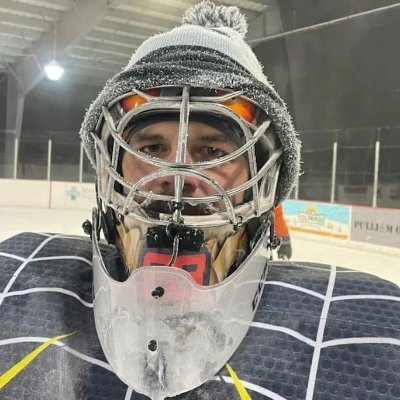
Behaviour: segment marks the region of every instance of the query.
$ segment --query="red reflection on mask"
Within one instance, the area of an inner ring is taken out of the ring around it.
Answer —
[[[205,253],[191,253],[187,254],[178,255],[173,266],[173,267],[182,269],[186,271],[190,274],[194,281],[201,285],[209,285],[209,271],[208,258]],[[167,266],[171,259],[171,254],[148,250],[144,256],[143,261],[143,266]]]

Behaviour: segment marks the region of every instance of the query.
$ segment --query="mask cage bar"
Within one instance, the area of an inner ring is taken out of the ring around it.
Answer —
[[[125,215],[129,215],[146,224],[167,225],[170,221],[151,218],[142,208],[140,203],[138,203],[133,199],[128,203],[126,197],[114,191],[111,198],[106,198],[100,187],[98,187],[98,196],[103,200],[103,204],[112,208],[118,213]],[[222,226],[232,221],[226,217],[226,212],[212,215],[212,221],[208,218],[192,216],[185,216],[186,220],[185,223],[189,226],[195,226],[201,228]],[[240,219],[238,224],[258,215],[256,211],[255,202],[253,201],[237,206],[233,210],[235,217]],[[113,176],[114,180],[126,186],[131,186],[133,185],[122,178],[115,170],[111,169],[108,163],[105,167],[110,177]],[[274,158],[269,160],[258,173],[262,174],[272,168],[276,160],[278,160],[282,150],[274,151]],[[189,201],[196,204],[211,200],[216,201],[220,200],[223,192],[223,187],[220,196],[216,196],[204,198],[187,198],[183,197],[182,201]],[[109,161],[110,159],[107,152],[104,152],[104,147],[102,142],[98,141],[98,146],[96,149],[98,160],[105,158]],[[192,175],[193,173],[186,170],[181,171],[173,170],[161,170],[155,173],[161,175],[175,174],[180,172]],[[153,194],[153,200],[159,199],[166,201],[171,201],[171,196]],[[150,194],[149,192],[137,190],[137,194],[146,196]],[[125,204],[129,207],[133,208],[127,213],[122,211]],[[206,181],[210,180],[209,176],[203,175]],[[157,177],[154,172],[152,175],[153,179]],[[147,175],[148,180],[151,181],[151,176]],[[257,180],[262,179],[260,175]],[[228,191],[226,196],[230,197]],[[198,179],[203,179],[199,175]]]
[[[127,112],[121,119],[116,127],[112,116],[107,107],[103,106],[103,112],[97,125],[99,128],[103,116],[107,124],[109,131],[114,140],[113,150],[111,160],[105,146],[97,135],[92,135],[100,148],[104,165],[109,175],[106,194],[102,196],[105,203],[120,212],[122,207],[124,215],[128,213],[127,209],[130,205],[140,209],[140,204],[133,199],[136,194],[155,200],[178,201],[170,196],[151,193],[140,189],[145,183],[159,176],[176,175],[175,187],[179,186],[179,180],[183,186],[184,176],[194,175],[210,184],[218,191],[219,195],[210,196],[199,198],[188,198],[180,196],[180,201],[186,201],[195,204],[224,200],[231,222],[236,221],[236,216],[233,205],[229,197],[252,187],[253,199],[258,199],[259,185],[256,184],[273,165],[282,153],[281,149],[276,150],[264,134],[272,121],[266,120],[257,128],[250,123],[242,121],[240,117],[228,107],[220,103],[241,95],[242,91],[233,92],[220,96],[192,96],[193,102],[189,103],[190,98],[187,92],[187,104],[184,108],[184,96],[186,85],[182,92],[182,96],[160,97],[152,96],[135,89],[132,93],[137,94],[150,102]],[[131,119],[139,113],[158,109],[181,111],[179,119],[184,119],[185,107],[187,107],[186,122],[191,111],[213,111],[227,116],[235,121],[241,128],[246,138],[246,143],[238,149],[226,156],[210,161],[186,164],[182,158],[177,158],[177,162],[168,162],[157,159],[152,159],[144,154],[133,149],[120,136]],[[210,178],[196,171],[187,171],[197,169],[206,169],[228,162],[247,151],[249,155],[249,167],[251,176],[250,180],[236,188],[226,191]],[[117,172],[118,154],[121,147],[140,159],[159,168],[164,168],[161,173],[148,174],[146,182],[142,179],[134,185],[127,181]],[[271,153],[271,157],[257,173],[257,170],[254,144],[259,140],[264,141]],[[130,201],[120,194],[113,191],[115,181],[129,189]],[[108,106],[110,107],[122,98],[129,96],[129,94],[125,94],[113,100]],[[258,215],[259,202],[253,201],[252,209]],[[253,136],[248,126],[254,127],[255,131]],[[175,220],[180,217],[175,214]],[[209,104],[203,104],[210,100]]]
[[[150,197],[155,200],[171,201],[173,198],[167,195],[157,194],[142,190],[139,190],[140,187],[154,179],[163,176],[172,175],[185,171],[186,176],[193,175],[199,177],[205,177],[207,182],[214,186],[212,180],[204,175],[196,171],[187,171],[187,168],[180,167],[165,169],[160,169],[142,179],[135,184],[133,184],[125,180],[111,165],[109,157],[106,156],[105,164],[105,168],[112,178],[111,185],[116,181],[128,189],[136,194],[146,197]],[[248,189],[259,181],[262,177],[273,165],[278,159],[282,153],[282,149],[277,149],[272,153],[270,157],[254,177],[236,188],[225,191],[228,197],[232,196]],[[221,200],[221,196],[207,196],[202,198],[190,197],[182,197],[182,200],[196,204],[207,202],[215,202]],[[103,143],[99,141],[98,143],[99,147],[103,149],[102,154],[106,154]],[[111,198],[107,192],[107,204]]]
[[[190,176],[194,176],[209,183],[219,191],[220,196],[212,196],[200,198],[187,198],[183,197],[182,201],[189,201],[193,204],[218,201],[222,198],[227,206],[227,212],[229,216],[228,220],[225,219],[212,222],[197,223],[198,227],[207,226],[218,226],[223,225],[228,221],[237,225],[237,219],[240,214],[243,207],[239,206],[235,210],[229,198],[233,191],[227,192],[215,182],[214,182],[207,176],[200,173],[201,172],[175,169],[168,170],[159,170],[145,177],[140,181],[136,183],[136,187],[132,187],[130,192],[126,198],[119,194],[115,193],[116,199],[115,203],[110,199],[104,199],[106,203],[117,211],[122,214],[127,215],[127,209],[132,207],[141,210],[141,205],[134,200],[134,195],[137,194],[146,197],[150,197],[154,200],[158,200],[171,201],[172,197],[170,196],[153,194],[145,191],[138,190],[139,187],[160,176],[179,174]],[[253,182],[248,181],[245,187],[250,187],[251,184],[261,179],[266,172],[273,167],[281,154],[282,150],[277,150],[262,168],[259,172],[257,177],[254,177]],[[258,215],[258,208],[253,200],[251,208],[247,210],[248,217],[244,217],[240,216],[241,222],[244,222],[253,216]],[[139,214],[132,210],[129,212],[135,214],[136,218],[144,222],[163,223],[158,220],[147,217],[142,219],[143,211]],[[120,175],[109,168],[109,173],[118,181],[122,184],[127,182],[122,182]],[[241,187],[234,190],[240,192]],[[128,183],[131,186],[133,185]]]
[[[260,138],[264,139],[263,135],[268,128],[271,122],[270,120],[264,121],[256,130],[253,136],[247,124],[242,121],[232,110],[222,105],[213,103],[207,104],[196,102],[187,105],[188,109],[187,113],[197,111],[201,112],[212,111],[226,116],[234,120],[241,127],[246,139],[246,143],[238,149],[231,153],[225,156],[215,160],[188,164],[180,162],[167,162],[162,160],[150,158],[142,153],[133,149],[123,140],[121,136],[129,122],[138,114],[147,112],[155,109],[180,110],[180,118],[185,113],[182,108],[182,105],[167,103],[164,98],[163,101],[159,100],[156,104],[147,104],[129,111],[120,121],[116,129],[112,116],[107,108],[103,106],[103,113],[111,135],[116,142],[127,151],[141,160],[157,167],[172,168],[204,169],[213,167],[227,162],[247,152],[249,156],[248,157],[250,174],[251,178],[257,175],[257,169],[254,145]],[[258,198],[258,188],[257,185],[251,187],[253,198]],[[235,97],[231,93],[230,95],[217,98],[219,102],[227,98]],[[204,99],[209,99],[214,101],[215,97],[201,97]],[[266,141],[269,152],[273,149]],[[112,191],[113,182],[108,185]],[[180,97],[170,98],[176,100],[181,99]],[[188,102],[190,98],[188,93]]]
[[[279,157],[282,153],[282,149],[275,149],[272,153],[267,161],[255,175],[245,183],[233,189],[226,191],[229,197],[240,192],[248,189],[260,179],[262,175],[266,172]],[[108,173],[119,183],[130,190],[134,184],[127,181],[123,178],[111,164],[111,161],[106,152],[103,144],[97,137],[96,143],[101,149],[106,158],[105,167]],[[192,164],[184,164],[165,163],[165,166],[170,168],[160,168],[154,173],[148,175],[150,181],[158,177],[172,174],[176,171],[179,171],[183,169],[191,171],[194,168],[190,168]],[[189,198],[183,197],[182,200],[189,200],[195,202],[211,201],[214,202],[220,200],[220,197],[211,196],[198,198],[193,197]],[[151,194],[155,199],[162,200],[172,200],[170,196],[152,193],[145,191],[141,191],[137,194],[146,195]],[[219,164],[218,160],[211,162],[207,162],[209,165],[198,168],[199,170],[209,168]],[[263,137],[262,140],[268,143],[267,137]],[[158,164],[152,160],[152,164]],[[145,156],[147,161],[147,156]]]
[[[126,186],[131,186],[131,190],[127,198],[114,192],[117,197],[113,196],[104,198],[100,191],[99,194],[107,204],[122,214],[127,214],[127,209],[133,206],[133,208],[141,208],[140,204],[133,200],[135,194],[146,197],[150,197],[154,200],[158,200],[171,201],[172,197],[170,196],[153,194],[146,191],[139,191],[139,187],[160,176],[180,174],[195,176],[209,183],[218,190],[221,196],[211,196],[200,198],[189,198],[183,197],[182,201],[189,201],[193,204],[218,201],[222,198],[227,205],[227,209],[230,215],[229,222],[237,223],[237,217],[240,213],[240,211],[235,212],[232,204],[229,199],[230,196],[249,187],[263,177],[263,174],[271,168],[280,157],[282,150],[274,151],[272,156],[253,179],[240,187],[227,192],[221,187],[215,186],[215,183],[207,176],[195,171],[191,171],[175,169],[161,170],[150,175],[148,175],[133,187],[130,183],[126,181],[114,170],[108,166],[107,169],[110,175],[111,182],[117,181]],[[259,210],[256,206],[256,202],[253,201],[252,211],[249,213],[253,216],[258,214]],[[205,226],[217,226],[222,225],[228,221],[223,222],[217,221],[214,223],[206,223]],[[158,220],[152,219],[153,223],[161,223]],[[249,219],[241,217],[244,221]],[[121,201],[117,201],[119,197]],[[113,199],[117,199],[114,203]]]
[[[214,167],[218,165],[226,163],[248,151],[265,133],[270,125],[271,120],[266,120],[260,125],[254,133],[253,136],[246,126],[241,126],[246,134],[246,130],[249,135],[248,140],[245,144],[230,154],[214,160],[198,162],[194,162],[189,164],[183,163],[170,162],[159,159],[151,158],[143,153],[131,148],[122,138],[121,135],[126,126],[122,127],[120,125],[116,129],[114,124],[110,125],[109,126],[110,133],[115,141],[125,150],[139,159],[149,164],[159,167],[169,168],[176,167],[185,167],[189,169],[205,169]],[[104,108],[103,113],[107,116],[106,121],[108,121],[108,118],[112,118],[108,110]],[[191,112],[200,110],[197,107],[195,108],[190,104]],[[225,114],[232,118],[231,112]],[[255,170],[257,165],[252,165]],[[269,150],[273,150],[271,147]]]
[[[224,200],[228,212],[233,214],[230,220],[235,223],[236,217],[234,214],[234,207],[227,192],[220,184],[203,173],[196,171],[188,171],[185,169],[170,169],[168,170],[160,170],[145,176],[132,186],[126,200],[126,202],[122,210],[123,213],[126,213],[126,210],[129,206],[138,190],[138,188],[159,177],[172,175],[185,176],[192,176],[209,184],[219,192],[221,196],[213,196],[216,200],[214,201]],[[199,198],[192,197],[188,198],[181,197],[181,202],[186,198],[188,202],[197,199],[197,204],[207,202],[204,201],[205,197]],[[147,198],[154,200],[153,193],[146,192],[148,194]],[[170,201],[175,199],[171,196],[165,196],[165,200]]]
[[[118,133],[113,136],[120,144],[126,150],[132,154],[137,156],[145,162],[149,163],[158,167],[162,166],[160,162],[153,162],[147,156],[144,160],[140,156],[140,152],[133,153],[131,148],[128,146],[125,147],[125,141],[117,139],[125,129],[128,123],[138,114],[153,108],[158,109],[163,108],[167,110],[171,109],[174,110],[179,108],[171,103],[181,101],[186,87],[189,92],[190,86],[184,86],[182,92],[182,96],[164,97],[157,97],[146,94],[138,90],[134,90],[136,94],[152,101],[149,105],[143,105],[132,110],[125,115],[120,121],[115,131],[115,124],[109,125],[111,133]],[[254,125],[246,123],[227,107],[221,104],[217,104],[241,95],[244,91],[238,91],[219,96],[192,96],[193,106],[189,108],[188,112],[193,111],[215,111],[226,115],[235,120],[242,130],[245,136],[247,142],[251,141],[253,137],[247,124],[251,126],[255,129]],[[249,155],[248,162],[249,162],[250,176],[253,177],[256,175],[257,167],[254,146],[249,145],[247,149],[239,148],[237,154],[240,155],[247,151]],[[258,187],[253,185],[252,190],[252,198],[258,198]],[[106,112],[105,116],[106,120],[113,120],[107,108],[103,107],[103,113]],[[215,165],[219,165],[226,162],[220,159],[216,159]],[[174,163],[169,163],[170,164],[163,167],[180,167]],[[205,168],[210,168],[209,164],[205,163],[198,163]],[[211,102],[206,105],[200,103],[202,101]],[[182,109],[179,105],[180,117],[182,116]],[[115,104],[117,100],[113,100],[112,104]],[[199,166],[192,167],[199,169]],[[120,96],[123,98],[128,96]],[[187,168],[187,164],[183,165]],[[108,108],[112,107],[109,104]]]
[[[184,86],[182,93],[182,101],[180,109],[179,123],[178,142],[178,146],[176,158],[176,163],[185,163],[186,159],[186,154],[188,134],[189,114],[189,102],[190,86]],[[175,191],[174,204],[176,208],[174,211],[172,219],[177,223],[179,223],[181,219],[181,209],[179,208],[182,203],[182,194],[185,180],[184,175],[178,174],[174,177]]]
[[[115,180],[124,185],[130,190],[141,196],[150,197],[155,200],[160,200],[169,201],[173,200],[173,196],[152,193],[144,190],[140,192],[139,188],[157,178],[177,174],[183,174],[186,176],[192,176],[204,180],[211,185],[217,188],[218,183],[205,175],[198,171],[189,171],[185,168],[172,168],[168,169],[160,169],[152,173],[147,175],[134,184],[120,179],[120,175],[109,169],[108,172],[114,174]],[[275,151],[272,155],[256,175],[245,183],[230,190],[224,191],[228,197],[230,197],[238,193],[246,190],[259,181],[262,177],[274,164],[279,158],[282,153],[281,149]],[[194,197],[182,197],[182,200],[195,204],[210,202],[215,202],[221,200],[220,196],[212,195],[214,196]]]
[[[245,183],[237,187],[237,188],[226,191],[227,195],[231,196],[237,193],[245,190],[249,188],[259,180],[265,172],[269,169],[282,153],[282,149],[278,149],[273,151],[268,160],[256,174],[256,175]],[[104,166],[113,179],[130,190],[132,189],[133,184],[125,180],[117,171],[115,163],[113,164],[110,159],[103,143],[98,137],[94,137],[96,144],[101,151],[100,152],[105,160]],[[174,174],[174,171],[179,172],[183,167],[186,170],[191,170],[192,164],[178,164],[165,162],[167,167],[172,166],[175,168],[161,169],[149,175],[147,182],[157,177]],[[207,196],[209,197],[197,198],[181,198],[184,200],[189,200],[196,203],[200,203],[205,201],[210,202],[214,202],[220,200],[220,196]],[[138,194],[146,196],[151,194],[154,199],[161,200],[171,200],[171,197],[166,195],[156,194],[145,191],[137,191]],[[219,164],[220,158],[211,162],[207,162],[208,165],[202,165],[203,168],[198,168],[201,169],[209,168]],[[253,138],[252,145],[264,132],[260,129],[258,136]],[[248,146],[246,145],[235,152],[242,154]],[[267,143],[268,147],[272,147],[268,142],[268,138],[264,136],[260,139]],[[117,137],[118,145],[126,143]],[[143,159],[147,160],[148,156],[143,155]],[[158,164],[153,160],[149,160],[156,165]],[[138,183],[134,186],[139,187]],[[111,182],[112,187],[113,182]]]
[[[117,103],[124,98],[131,96],[136,94],[144,99],[149,103],[154,103],[167,101],[168,102],[181,102],[181,96],[153,96],[141,91],[137,89],[133,89],[131,92],[122,94],[111,101],[111,102],[105,107],[109,109]],[[234,98],[243,95],[244,91],[240,90],[239,91],[229,92],[221,96],[193,96],[198,100],[196,101],[207,102],[221,103]],[[103,119],[103,115],[100,115],[99,119],[96,126],[95,131],[99,132]],[[157,87],[161,89],[173,88],[176,86],[164,86],[162,87]],[[252,100],[245,98],[250,102],[256,105]]]

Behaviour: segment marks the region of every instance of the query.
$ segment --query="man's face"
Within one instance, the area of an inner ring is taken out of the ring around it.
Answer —
[[[234,152],[238,147],[229,137],[216,128],[199,121],[189,122],[186,157],[185,163],[189,163],[213,160]],[[178,146],[178,137],[179,123],[175,121],[162,121],[145,127],[132,135],[129,143],[132,148],[154,158],[172,162],[176,161]],[[226,190],[232,189],[246,182],[249,176],[249,167],[246,158],[242,155],[229,162],[212,168],[200,171],[217,182]],[[156,167],[140,160],[125,151],[122,162],[122,171],[124,178],[130,182],[135,183],[145,176],[155,171]],[[217,190],[209,184],[192,176],[185,176],[183,191],[183,195],[187,197],[203,197],[217,194]],[[163,176],[155,179],[145,185],[143,189],[158,194],[174,195],[174,176]],[[243,202],[243,193],[241,192],[231,197],[233,205],[237,205]],[[225,209],[224,202],[213,203],[219,209]]]

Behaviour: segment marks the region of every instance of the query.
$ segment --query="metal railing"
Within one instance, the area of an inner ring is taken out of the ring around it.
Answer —
[[[377,128],[354,128],[348,129],[303,131],[299,133],[303,143],[302,155],[303,163],[303,173],[300,177],[296,188],[291,198],[309,200],[324,201],[332,203],[353,204],[379,207],[400,208],[400,144],[400,127],[379,127]]]
[[[94,182],[94,171],[84,154],[84,149],[81,143],[76,139],[62,141],[63,132],[52,135],[47,134],[50,138],[40,134],[36,135],[30,131],[28,135],[17,138],[0,134],[0,178],[28,179],[52,180],[82,182]],[[65,137],[71,136],[69,132],[64,132]]]

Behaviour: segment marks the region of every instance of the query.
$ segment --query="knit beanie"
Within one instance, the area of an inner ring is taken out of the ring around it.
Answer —
[[[158,34],[144,41],[132,56],[127,66],[108,81],[87,111],[81,127],[80,134],[87,154],[93,166],[95,166],[95,152],[92,134],[95,134],[97,124],[102,112],[102,106],[106,106],[117,97],[136,89],[142,90],[153,87],[169,85],[178,86],[187,85],[212,89],[222,89],[241,90],[245,96],[259,104],[267,113],[272,121],[271,125],[280,140],[283,150],[281,169],[277,188],[276,205],[288,196],[299,174],[300,164],[300,143],[285,104],[266,77],[254,53],[244,39],[247,32],[247,21],[237,7],[218,6],[206,0],[185,11],[182,25],[164,33]]]

